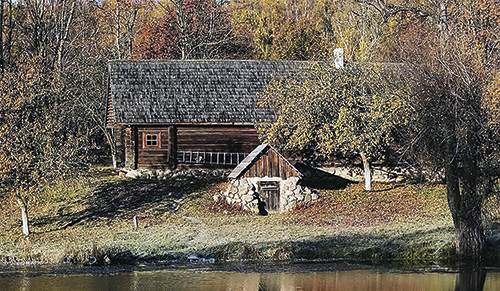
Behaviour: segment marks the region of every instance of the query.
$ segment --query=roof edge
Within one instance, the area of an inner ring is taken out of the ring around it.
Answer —
[[[192,125],[201,126],[211,126],[209,125],[218,126],[255,126],[256,122],[253,123],[249,122],[242,122],[212,123],[201,123],[191,122],[187,123],[177,122],[144,122],[140,123],[120,122],[115,122],[115,124],[118,124],[124,126],[176,126],[174,125],[183,126],[188,126]]]
[[[108,60],[108,64],[117,63],[177,63],[190,62],[194,63],[199,62],[242,62],[254,63],[258,62],[275,63],[308,63],[312,61],[296,60],[257,60],[253,59],[249,60],[241,59],[196,59],[174,60],[159,59],[154,60],[142,59],[123,60],[117,59]]]
[[[252,167],[254,162],[260,158],[263,154],[267,153],[270,149],[274,150],[280,158],[284,160],[286,164],[298,173],[299,179],[303,178],[304,174],[293,165],[277,150],[269,144],[262,144],[257,147],[242,161],[235,167],[228,177],[231,180],[235,180],[241,178],[248,169]],[[255,153],[254,157],[251,155]]]
[[[261,157],[264,153],[268,151],[271,146],[268,144],[262,144],[258,146],[246,157],[246,158],[237,165],[229,175],[228,178],[232,180],[234,180],[238,179],[251,167],[253,163]],[[238,169],[241,165],[242,168]],[[253,157],[252,154],[256,154]]]

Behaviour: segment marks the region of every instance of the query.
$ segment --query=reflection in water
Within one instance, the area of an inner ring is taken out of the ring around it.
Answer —
[[[452,290],[454,285],[454,274],[416,274],[386,273],[379,273],[371,271],[346,271],[342,272],[327,272],[296,274],[262,274],[258,290],[326,290],[371,290],[375,291],[390,290]]]
[[[137,272],[135,272],[132,274],[131,291],[140,291],[139,287],[138,289],[140,278],[139,273]]]
[[[476,270],[460,270],[456,275],[455,291],[483,291],[486,279],[486,273],[483,268]],[[500,290],[500,286],[499,287]]]
[[[128,290],[132,291],[141,290],[240,290],[244,291],[319,290],[408,290],[500,290],[500,272],[486,272],[482,271],[454,273],[396,273],[389,271],[360,270],[350,271],[328,271],[301,273],[243,273],[219,271],[179,270],[164,270],[121,273],[112,275],[76,275],[3,277],[0,270],[0,290],[52,290],[56,291],[61,290],[85,291],[90,290]]]
[[[28,291],[31,290],[30,285],[30,280],[28,278],[24,277],[23,276],[20,280],[20,290],[24,291]]]

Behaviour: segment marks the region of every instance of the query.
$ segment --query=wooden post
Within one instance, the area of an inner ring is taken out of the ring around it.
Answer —
[[[169,162],[169,165],[171,169],[175,169],[176,168],[178,163],[177,154],[177,128],[174,126],[170,126],[168,129],[169,136],[168,141]]]
[[[116,157],[116,161],[117,167],[123,167],[125,166],[126,154],[126,130],[124,126],[119,125],[115,125],[113,129],[113,138],[115,145]]]
[[[134,228],[137,229],[138,227],[138,225],[137,216],[134,216],[133,218]]]
[[[125,134],[124,145],[125,143],[125,167],[131,169],[135,169],[137,168],[138,156],[137,141],[138,135],[137,127],[133,126],[129,127],[126,127],[124,132]]]

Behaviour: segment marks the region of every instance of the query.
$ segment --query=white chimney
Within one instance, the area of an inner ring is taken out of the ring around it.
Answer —
[[[334,50],[334,58],[335,68],[340,69],[340,68],[344,68],[344,52],[343,48],[337,48],[335,49]]]

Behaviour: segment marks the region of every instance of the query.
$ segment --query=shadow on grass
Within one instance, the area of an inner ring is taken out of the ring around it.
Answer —
[[[404,185],[402,184],[394,184],[396,185],[392,185],[389,187],[384,189],[372,190],[373,193],[377,193],[390,191],[398,188],[404,187]]]
[[[301,163],[298,163],[294,165],[304,176],[301,182],[302,185],[312,188],[317,189],[330,190],[334,190],[345,189],[349,184],[356,183],[352,181],[333,174],[327,172]]]
[[[159,213],[168,212],[175,212],[179,203],[188,196],[193,199],[200,198],[195,195],[201,195],[199,191],[222,180],[218,178],[203,178],[202,177],[182,177],[172,178],[165,180],[125,179],[102,182],[86,197],[59,208],[57,215],[41,217],[33,221],[33,225],[38,226],[53,225],[56,227],[50,231],[65,229],[83,221],[90,221],[102,218],[106,218],[132,216],[138,211],[154,209],[154,211]],[[77,208],[81,209],[83,205],[84,209],[74,212],[71,210]]]

